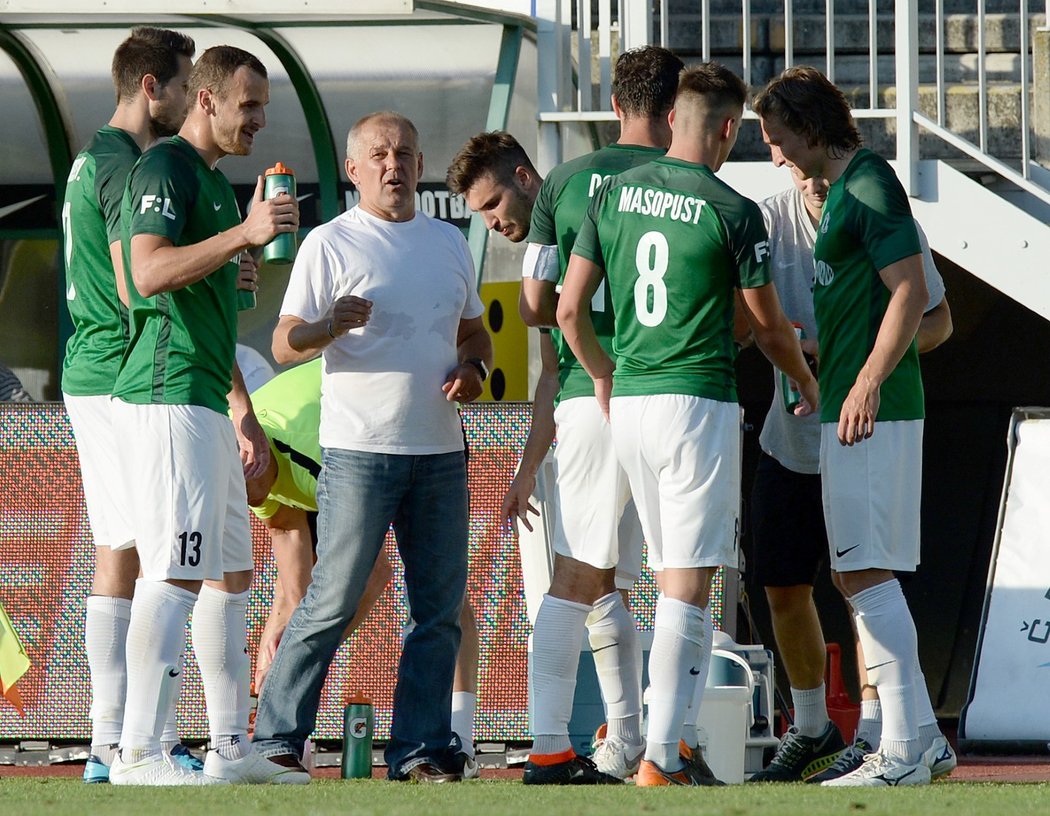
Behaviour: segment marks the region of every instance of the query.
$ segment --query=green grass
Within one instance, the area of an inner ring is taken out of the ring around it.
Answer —
[[[925,816],[941,812],[957,816],[1005,816],[1016,813],[1050,813],[1050,784],[940,783],[932,786],[889,790],[840,790],[801,785],[781,786],[735,786],[719,789],[637,789],[632,786],[588,788],[528,788],[516,781],[484,781],[450,785],[412,785],[373,780],[354,781],[316,780],[308,786],[181,789],[117,788],[103,785],[89,786],[74,778],[0,778],[0,815],[68,814],[72,816],[143,814],[150,816],[207,816],[211,814],[239,814],[243,816],[312,816],[317,813],[344,816],[490,816],[601,816],[648,813],[658,816],[721,814],[728,816],[768,816],[862,814],[866,816]]]

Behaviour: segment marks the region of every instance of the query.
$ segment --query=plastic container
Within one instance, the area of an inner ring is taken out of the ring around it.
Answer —
[[[281,162],[277,162],[274,167],[265,170],[264,191],[264,199],[271,199],[283,193],[296,197],[296,182],[294,173]],[[263,248],[263,258],[265,262],[281,265],[293,263],[297,249],[297,235],[293,232],[279,234]]]
[[[356,778],[372,778],[372,746],[374,723],[374,709],[370,699],[359,691],[348,699],[344,711],[343,747],[341,761],[341,777],[345,779]]]
[[[752,704],[754,689],[754,677],[746,660],[730,651],[713,649],[707,684],[697,719],[698,735],[705,759],[717,778],[729,785],[744,782],[746,745],[753,719]]]

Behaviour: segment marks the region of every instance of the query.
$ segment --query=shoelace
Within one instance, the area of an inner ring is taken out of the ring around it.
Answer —
[[[802,757],[806,749],[803,743],[803,736],[797,731],[792,728],[788,732],[783,739],[771,764],[774,763],[791,767]]]
[[[871,753],[871,747],[866,741],[858,740],[849,745],[846,749],[833,764],[830,769],[837,771],[847,771],[852,769],[866,758]]]

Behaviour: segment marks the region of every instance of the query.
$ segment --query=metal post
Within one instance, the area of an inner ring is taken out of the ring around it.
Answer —
[[[650,44],[653,19],[652,4],[647,2],[637,2],[633,0],[627,0],[620,4],[620,23],[621,39],[620,48],[621,52],[634,48]],[[663,2],[661,6],[661,29],[662,37],[666,37],[665,31],[668,24],[669,10],[669,3]],[[660,45],[667,47],[667,43],[663,40]]]
[[[568,50],[559,13],[559,0],[536,0],[537,52],[537,84],[538,108],[540,113],[553,113],[561,110],[564,65]],[[539,126],[537,153],[537,169],[544,174],[561,162],[561,142],[558,122],[541,122]]]
[[[917,5],[911,0],[895,0],[895,54],[896,78],[897,171],[906,192],[911,196],[917,195],[919,189],[918,166],[919,152],[918,148],[919,130],[912,113],[918,109],[918,18]]]

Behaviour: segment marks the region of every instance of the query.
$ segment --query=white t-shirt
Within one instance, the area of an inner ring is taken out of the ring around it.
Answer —
[[[323,447],[393,454],[436,454],[463,450],[463,438],[457,409],[440,388],[458,363],[457,336],[460,320],[480,317],[484,308],[477,293],[472,260],[465,239],[457,228],[418,212],[410,222],[384,221],[356,207],[309,232],[297,255],[280,313],[315,322],[330,315],[335,299],[354,294],[374,302],[369,323],[330,343],[323,355],[320,442]]]
[[[274,378],[275,373],[273,368],[258,350],[245,344],[237,343],[236,347],[235,358],[249,395]]]
[[[814,268],[813,255],[816,233],[805,206],[802,194],[794,187],[769,197],[759,203],[770,239],[772,278],[783,310],[790,321],[801,324],[806,337],[818,339],[813,303]],[[819,414],[799,418],[785,410],[779,373],[774,369],[774,396],[760,436],[761,449],[785,467],[796,472],[814,474],[819,472],[820,429]],[[916,221],[929,300],[925,312],[940,304],[945,294],[944,283],[936,268],[926,236]]]

